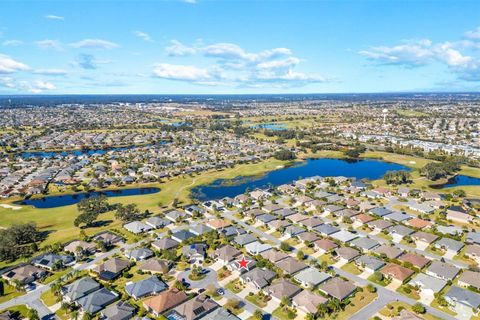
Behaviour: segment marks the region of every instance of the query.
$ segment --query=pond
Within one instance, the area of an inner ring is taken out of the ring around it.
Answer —
[[[252,125],[251,127],[255,129],[265,129],[275,131],[287,130],[287,126],[284,124],[272,123],[268,123],[264,124]]]
[[[446,182],[448,183],[436,185],[431,185],[432,188],[439,189],[462,186],[472,185],[476,185],[480,186],[480,178],[473,177],[462,175],[458,175],[454,177],[453,177]]]
[[[410,170],[408,167],[398,164],[371,159],[365,160],[353,160],[333,159],[328,158],[324,159],[310,159],[288,167],[272,171],[262,176],[250,177],[238,177],[233,179],[225,180],[220,179],[215,181],[208,185],[200,186],[192,189],[192,195],[195,199],[203,201],[207,200],[220,199],[224,197],[232,197],[244,193],[247,188],[251,190],[258,188],[264,188],[270,185],[276,186],[287,183],[290,183],[296,180],[317,175],[325,177],[330,176],[337,176],[354,177],[358,179],[365,179],[373,180],[381,178],[387,171]]]
[[[52,208],[76,204],[82,200],[82,199],[102,195],[109,197],[119,197],[123,196],[144,195],[157,193],[161,190],[158,188],[150,187],[148,188],[135,188],[127,189],[109,190],[94,192],[72,194],[68,195],[48,196],[41,198],[27,199],[20,201],[14,203],[24,205],[31,205],[37,208],[43,208],[41,209]]]

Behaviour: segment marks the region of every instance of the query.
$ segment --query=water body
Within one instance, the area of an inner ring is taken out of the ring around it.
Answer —
[[[287,183],[290,183],[301,178],[305,178],[317,175],[325,177],[330,176],[337,176],[354,177],[358,179],[365,179],[373,180],[381,178],[387,171],[410,170],[408,167],[398,164],[371,159],[367,160],[354,160],[332,159],[328,158],[326,159],[310,159],[292,166],[272,171],[259,177],[239,177],[227,180],[219,179],[208,185],[200,186],[192,189],[192,196],[201,201],[226,197],[232,197],[244,193],[247,188],[251,190],[258,188],[264,188],[270,185],[276,186]]]
[[[144,147],[152,146],[154,144],[148,144],[146,145],[135,145],[123,147],[116,147],[101,149],[76,150],[51,151],[44,151],[24,152],[20,154],[22,158],[27,159],[34,157],[45,158],[51,158],[59,156],[64,157],[69,155],[73,155],[77,156],[86,155],[90,156],[96,154],[103,155],[110,151],[122,151]],[[167,143],[167,141],[161,141],[157,144],[163,144]]]
[[[439,185],[433,185],[430,187],[437,189],[441,189],[445,188],[463,186],[472,185],[476,185],[480,186],[480,178],[473,177],[462,175],[458,175],[448,180],[447,183]]]
[[[265,129],[275,131],[287,130],[287,126],[284,124],[272,123],[268,123],[264,124],[252,125],[252,128],[257,129]]]
[[[75,204],[81,201],[82,199],[96,196],[103,195],[110,197],[130,196],[137,195],[145,195],[150,194],[157,193],[161,190],[158,188],[151,187],[149,188],[138,188],[126,189],[110,190],[94,192],[84,193],[80,193],[68,195],[49,196],[41,198],[30,199],[26,199],[21,201],[16,202],[16,204],[25,205],[31,205],[37,208],[43,209],[71,205]]]

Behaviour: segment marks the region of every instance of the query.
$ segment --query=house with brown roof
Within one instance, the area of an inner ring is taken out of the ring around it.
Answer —
[[[261,255],[264,259],[266,259],[275,264],[280,261],[287,258],[287,257],[291,257],[289,255],[281,251],[273,250],[267,250],[269,251],[262,252]]]
[[[91,243],[79,240],[76,240],[71,242],[64,247],[64,251],[67,252],[72,253],[76,256],[83,255],[89,255],[94,253],[97,249],[97,247],[95,243]]]
[[[458,285],[465,287],[472,287],[479,291],[480,287],[480,272],[476,272],[468,270],[464,270],[464,271],[461,275],[458,280]]]
[[[224,265],[226,265],[237,258],[241,255],[241,251],[232,246],[227,244],[216,249],[213,254],[213,257],[219,261]]]
[[[164,313],[169,310],[183,303],[189,299],[188,295],[184,292],[174,288],[170,289],[171,290],[164,291],[157,295],[147,299],[143,303],[144,308],[151,313],[156,317],[160,317]]]
[[[309,313],[316,314],[318,305],[324,304],[329,300],[325,298],[308,290],[304,290],[293,297],[292,301],[292,305],[298,309],[308,314]]]
[[[2,274],[2,278],[6,279],[10,284],[14,284],[18,281],[23,285],[31,283],[46,276],[48,273],[44,269],[31,265],[27,264],[27,265],[20,266],[12,269]]]
[[[307,268],[308,266],[307,264],[294,258],[290,256],[284,259],[283,259],[276,263],[276,267],[277,267],[287,274],[293,274]]]
[[[480,245],[476,244],[469,244],[471,245],[467,245],[464,253],[468,258],[472,259],[478,263],[480,264]]]
[[[142,264],[139,266],[139,270],[143,271],[144,272],[148,272],[154,274],[159,274],[157,273],[165,274],[169,271],[171,266],[171,262],[167,260],[163,259],[152,258],[148,260],[147,260]]]
[[[422,219],[415,217],[411,219],[407,221],[406,220],[406,224],[414,228],[419,229],[427,229],[431,227],[432,223],[432,222]]]
[[[280,279],[280,280],[276,282],[268,287],[267,287],[265,291],[274,299],[275,299],[279,302],[285,297],[289,299],[290,299],[297,294],[302,291],[302,289],[296,285],[289,281],[284,279]]]
[[[92,271],[98,274],[101,279],[108,281],[114,279],[121,274],[121,272],[130,266],[130,262],[129,261],[117,258],[112,258],[101,264],[93,268]]]
[[[354,260],[354,259],[360,255],[359,251],[350,247],[341,247],[334,250],[334,254],[335,258],[344,263],[347,263]]]
[[[430,260],[423,256],[412,252],[407,252],[399,257],[398,259],[403,262],[408,262],[412,264],[415,267],[422,269],[430,262]]]
[[[357,289],[355,285],[352,281],[346,280],[339,277],[336,277],[319,286],[319,290],[322,292],[330,296],[338,299],[342,301],[352,295]]]
[[[332,250],[338,247],[338,244],[331,240],[324,238],[326,239],[321,239],[314,242],[314,249],[322,253],[323,254]]]
[[[411,237],[415,242],[418,248],[425,248],[429,246],[432,243],[439,238],[439,237],[433,234],[421,231],[419,231],[412,234]]]
[[[394,279],[399,281],[403,283],[406,280],[414,273],[414,271],[399,265],[392,263],[388,263],[387,265],[383,267],[380,271],[383,275],[391,279]]]
[[[351,218],[353,222],[353,227],[356,228],[357,228],[374,220],[375,219],[371,216],[364,213],[359,213],[361,214],[356,215]]]
[[[375,253],[380,255],[384,255],[388,258],[391,259],[395,259],[399,257],[403,252],[402,250],[394,246],[391,246],[384,244],[379,247],[375,249]]]
[[[199,295],[194,298],[183,303],[179,305],[169,312],[167,312],[166,317],[168,319],[174,319],[195,320],[200,319],[215,310],[219,306],[216,302],[204,295]]]

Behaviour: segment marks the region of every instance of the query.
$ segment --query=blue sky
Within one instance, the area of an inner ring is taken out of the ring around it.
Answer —
[[[172,1],[0,1],[0,94],[69,94],[150,93],[154,94],[227,93],[305,93],[429,91],[479,91],[480,85],[480,1],[361,1],[264,1],[204,0]]]

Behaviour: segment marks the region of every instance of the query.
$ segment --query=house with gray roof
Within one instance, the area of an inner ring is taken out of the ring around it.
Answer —
[[[142,261],[147,259],[153,256],[153,251],[147,248],[134,248],[136,249],[132,249],[125,252],[125,256],[129,259],[136,261]]]
[[[246,233],[246,232],[243,228],[235,226],[228,226],[223,228],[219,231],[226,237],[231,237],[241,235]]]
[[[244,234],[240,235],[239,235],[234,238],[233,241],[239,245],[241,246],[245,246],[247,244],[257,241],[257,238],[253,235],[249,233]]]
[[[416,243],[417,246],[422,246],[426,247],[430,245],[432,243],[439,238],[439,237],[434,234],[421,231],[419,231],[412,234],[411,237]]]
[[[472,291],[455,286],[452,286],[449,290],[444,296],[445,299],[449,304],[457,313],[462,314],[469,314],[472,310],[470,309],[477,309],[480,305],[480,294],[476,293]]]
[[[273,213],[276,215],[276,216],[285,218],[294,215],[296,213],[295,211],[289,208],[285,208],[278,210]]]
[[[136,308],[131,305],[127,302],[125,302],[119,301],[109,306],[103,310],[101,312],[101,319],[110,320],[128,320],[132,318],[136,313]]]
[[[180,230],[176,232],[174,232],[171,236],[171,238],[179,242],[182,242],[187,240],[196,236],[196,235],[191,232],[187,230]]]
[[[94,314],[100,311],[110,304],[119,299],[119,295],[105,288],[100,289],[80,298],[75,301],[75,304],[81,308],[85,312],[92,314]]]
[[[466,235],[465,242],[468,244],[480,244],[480,232],[476,232],[470,231],[472,232],[468,232],[467,237]]]
[[[355,259],[355,264],[360,268],[371,273],[373,273],[381,268],[385,265],[384,261],[375,257],[368,255],[363,255]]]
[[[368,213],[382,217],[387,215],[391,213],[392,213],[392,211],[384,207],[376,207],[369,210]]]
[[[313,229],[317,232],[321,234],[321,235],[328,236],[335,233],[340,231],[340,229],[329,224],[323,224],[314,228]]]
[[[137,300],[150,295],[155,295],[167,289],[169,287],[155,275],[148,278],[135,282],[130,282],[126,283],[125,288],[125,292],[130,296]]]
[[[372,250],[380,245],[379,242],[373,239],[366,237],[360,237],[350,242],[350,244],[359,248],[364,252],[368,252],[368,251]]]
[[[433,297],[435,293],[439,292],[447,285],[447,281],[423,273],[419,273],[409,281],[409,284],[415,287],[419,287],[422,292],[423,293],[428,296]]]
[[[180,243],[177,241],[170,238],[162,238],[156,241],[155,241],[151,244],[153,248],[157,249],[158,250],[169,250],[177,247]]]
[[[273,271],[269,269],[265,268],[256,268],[248,271],[240,276],[240,280],[244,283],[250,284],[255,288],[259,289],[259,290],[269,285],[274,278],[278,275]]]
[[[140,221],[134,221],[124,225],[123,228],[132,233],[137,234],[143,233],[146,232],[153,230],[153,227]]]
[[[402,225],[395,225],[388,229],[390,234],[395,242],[400,242],[405,236],[410,235],[415,232],[412,228],[409,228]]]
[[[91,293],[100,289],[101,285],[96,281],[90,277],[85,277],[79,279],[68,285],[62,287],[61,291],[63,296],[63,300],[68,303],[71,303]]]
[[[172,223],[168,219],[162,218],[158,216],[154,216],[152,217],[148,217],[150,218],[146,219],[145,223],[155,229],[162,228]]]
[[[197,236],[202,235],[211,231],[213,231],[213,229],[203,224],[195,224],[190,227],[189,231],[193,234]]]
[[[272,249],[272,246],[269,244],[262,243],[258,241],[253,242],[249,243],[248,244],[244,246],[246,250],[249,254],[254,255],[260,254],[264,252]]]
[[[232,261],[236,259],[242,254],[241,251],[232,246],[227,244],[217,248],[213,253],[213,257],[219,261],[224,265],[226,265]]]
[[[332,234],[329,236],[344,243],[346,243],[358,238],[358,234],[353,233],[343,229],[339,230],[341,231]]]
[[[302,270],[295,275],[294,278],[297,281],[303,286],[305,287],[312,288],[316,287],[327,280],[331,278],[331,276],[330,275],[320,271],[318,269],[311,267],[309,267],[303,270]]]
[[[30,262],[35,266],[49,270],[52,270],[69,266],[73,265],[75,263],[75,259],[69,255],[61,255],[53,253],[47,253],[36,257]]]
[[[441,238],[441,239],[437,241],[434,245],[435,248],[443,250],[447,252],[447,254],[451,255],[452,257],[458,253],[464,246],[463,242],[448,238]]]
[[[286,227],[283,233],[285,235],[290,237],[294,237],[299,235],[300,234],[305,232],[306,231],[302,228],[298,226],[294,225],[289,225],[291,226]]]
[[[183,212],[184,211],[173,210],[171,211],[170,211],[165,214],[165,218],[175,223],[176,222],[184,219],[188,217],[187,213]]]
[[[459,273],[460,269],[454,266],[444,262],[438,261],[433,261],[430,265],[426,271],[426,274],[442,279],[446,281],[453,280],[456,276]]]
[[[263,225],[267,225],[268,223],[277,219],[277,217],[271,214],[269,214],[267,213],[256,217],[256,219],[257,221],[262,223]]]
[[[197,243],[195,244],[187,245],[183,246],[182,251],[182,256],[183,256],[189,259],[190,263],[194,263],[198,262],[199,263],[203,262],[204,258],[205,258],[206,252],[207,247],[206,244],[201,243]]]
[[[384,216],[383,215],[383,219],[397,222],[404,222],[413,218],[413,216],[400,212],[396,212],[396,211]]]
[[[226,310],[226,309],[219,307],[221,308],[216,308],[215,310],[200,318],[198,319],[201,320],[240,320],[240,318]]]

